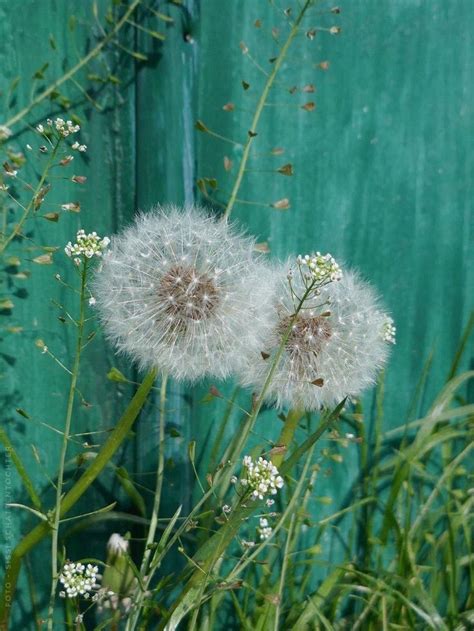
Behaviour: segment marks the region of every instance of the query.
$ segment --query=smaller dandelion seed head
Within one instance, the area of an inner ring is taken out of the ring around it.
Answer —
[[[266,495],[275,495],[279,489],[283,487],[284,483],[283,479],[279,474],[278,468],[272,462],[260,457],[255,461],[249,456],[243,457],[243,465],[246,470],[246,477],[241,480],[241,484],[249,489],[251,499],[255,501],[258,499],[263,500]]]
[[[95,231],[86,235],[85,230],[81,229],[77,233],[76,239],[77,239],[76,243],[69,242],[65,248],[66,255],[71,258],[75,257],[74,262],[78,265],[77,261],[81,262],[81,259],[76,257],[84,256],[88,259],[95,257],[101,257],[104,251],[108,246],[111,240],[107,237],[100,238]]]
[[[68,562],[63,567],[59,578],[62,588],[59,595],[64,598],[74,598],[78,596],[89,598],[92,591],[97,590],[97,585],[98,567],[89,563],[85,565],[79,562]]]
[[[275,283],[280,284],[279,299],[275,305],[273,329],[252,359],[239,370],[240,382],[258,391],[262,389],[268,374],[268,358],[275,356],[283,343],[284,350],[267,391],[267,401],[276,403],[280,407],[299,407],[309,410],[318,410],[323,406],[334,406],[345,398],[359,395],[363,390],[374,383],[377,373],[385,364],[388,354],[387,343],[393,335],[393,331],[384,327],[388,318],[380,308],[378,299],[371,288],[350,271],[344,271],[343,275],[333,269],[331,260],[324,258],[328,265],[327,275],[317,270],[317,279],[330,279],[320,283],[314,292],[311,277],[311,255],[298,257],[301,274],[296,274],[290,284],[287,278],[287,264],[275,270]],[[304,302],[298,311],[302,296],[306,296]],[[316,260],[315,267],[322,266]]]

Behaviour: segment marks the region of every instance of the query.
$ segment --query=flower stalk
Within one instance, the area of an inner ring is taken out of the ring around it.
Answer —
[[[140,574],[143,581],[143,588],[138,583],[134,605],[133,612],[127,620],[126,631],[133,631],[138,621],[146,592],[157,567],[151,568],[150,561],[157,528],[163,482],[165,458],[164,449],[165,433],[166,411],[166,397],[168,377],[167,373],[163,373],[161,378],[160,397],[160,414],[158,460],[153,508],[140,570]]]
[[[256,108],[248,135],[244,147],[243,152],[235,182],[233,187],[223,215],[223,219],[228,220],[234,207],[246,168],[253,142],[256,135],[259,122],[269,94],[283,62],[293,41],[299,30],[300,24],[308,8],[313,4],[314,0],[306,0],[297,17],[286,40],[275,61],[272,72],[269,74]]]
[[[48,631],[53,631],[55,593],[59,576],[58,553],[59,530],[61,506],[61,499],[63,494],[64,474],[67,451],[70,436],[77,382],[79,375],[81,358],[83,347],[83,341],[86,311],[85,306],[89,258],[83,256],[81,271],[81,281],[79,299],[79,317],[77,323],[77,333],[75,357],[72,369],[63,434],[59,463],[59,469],[56,487],[56,500],[52,522],[52,546],[51,550],[52,580],[50,600],[48,615]]]
[[[28,218],[33,207],[44,185],[56,157],[62,141],[62,137],[59,137],[53,147],[49,159],[31,198],[28,204],[24,209],[22,214],[19,220],[14,227],[12,231],[8,236],[4,236],[4,238],[0,244],[0,256],[3,255],[9,245],[17,235],[19,235],[24,224]]]

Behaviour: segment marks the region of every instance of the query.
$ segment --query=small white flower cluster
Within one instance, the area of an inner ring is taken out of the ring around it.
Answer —
[[[394,324],[394,320],[391,317],[387,316],[386,320],[383,326],[383,338],[387,343],[396,344],[396,328]]]
[[[89,598],[92,591],[96,588],[97,584],[98,567],[90,564],[86,565],[79,563],[66,563],[63,567],[59,580],[65,589],[59,592],[60,597],[65,598],[73,598],[79,595],[87,599]]]
[[[77,241],[74,245],[70,241],[65,248],[65,252],[68,257],[75,257],[74,261],[77,266],[81,263],[80,255],[83,255],[90,260],[93,256],[101,257],[103,252],[110,242],[108,237],[100,238],[95,231],[86,235],[85,230],[81,229],[77,232]]]
[[[77,124],[75,124],[70,120],[65,121],[59,117],[53,120],[51,119],[47,119],[46,123],[50,128],[54,128],[61,136],[65,138],[72,134],[76,133],[80,131],[80,126]],[[42,124],[38,124],[36,130],[41,134],[45,134],[45,126]]]
[[[12,136],[12,130],[6,126],[4,125],[0,125],[0,141],[2,140],[6,140]]]
[[[272,527],[269,526],[269,521],[265,518],[261,517],[259,521],[259,526],[257,529],[261,541],[268,539],[271,535],[273,531]]]
[[[255,501],[258,499],[263,500],[265,495],[275,495],[279,489],[283,487],[284,483],[283,479],[279,474],[277,467],[271,462],[259,457],[257,461],[253,461],[250,456],[243,457],[243,464],[247,471],[247,477],[240,480],[242,485],[249,488],[251,492],[251,499]]]
[[[304,275],[308,280],[315,281],[319,284],[332,281],[338,281],[342,279],[342,270],[333,257],[329,253],[322,255],[319,251],[311,255],[299,255],[297,258],[297,263],[300,268],[308,268],[304,270]]]
[[[87,151],[87,146],[76,141],[71,145],[72,150],[73,149],[83,153]]]

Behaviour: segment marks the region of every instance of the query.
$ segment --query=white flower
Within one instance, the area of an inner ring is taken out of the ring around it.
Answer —
[[[70,120],[65,121],[59,117],[52,121],[48,121],[50,125],[54,126],[61,136],[67,137],[71,134],[77,133],[80,129],[79,125],[75,124]]]
[[[230,513],[232,509],[231,508],[229,505],[226,504],[222,506],[222,509],[223,513],[228,514]]]
[[[73,598],[77,596],[82,596],[88,598],[93,590],[97,588],[97,583],[98,567],[91,564],[85,565],[79,562],[77,563],[66,563],[63,567],[59,580],[63,587],[59,595],[64,598]]]
[[[85,230],[81,229],[77,233],[77,241],[74,245],[70,241],[65,248],[65,252],[68,257],[78,257],[82,255],[89,259],[102,256],[104,250],[108,247],[111,240],[107,237],[100,238],[95,231],[86,235]],[[77,259],[81,262],[80,258],[75,258],[74,261],[77,265]]]
[[[108,552],[116,555],[120,555],[128,552],[129,546],[129,542],[123,537],[117,533],[113,533],[110,537],[107,544],[107,548]]]
[[[78,151],[81,152],[86,152],[87,150],[87,146],[85,145],[81,145],[78,147]]]
[[[314,281],[319,285],[328,282],[341,280],[342,276],[342,272],[340,267],[330,253],[323,255],[319,252],[314,253],[316,254],[301,256],[300,254],[297,258],[297,263],[300,268],[302,274],[305,279],[310,281]],[[293,276],[291,269],[286,278]]]
[[[262,342],[261,350],[264,354],[256,353],[247,363],[239,368],[241,383],[259,389],[263,387],[272,361],[286,335],[288,335],[284,350],[266,394],[268,400],[275,402],[279,406],[301,407],[308,410],[317,410],[324,406],[333,406],[347,396],[356,396],[373,383],[378,371],[386,362],[388,351],[382,332],[387,316],[380,310],[377,299],[370,287],[360,280],[355,273],[345,271],[341,280],[324,284],[310,295],[291,326],[298,300],[305,294],[308,281],[302,274],[296,274],[289,285],[287,278],[287,266],[281,266],[280,270],[275,270],[275,278],[280,287],[280,299],[275,311],[275,324],[270,335]]]
[[[207,376],[222,378],[228,376],[243,356],[260,348],[261,337],[270,328],[275,286],[269,282],[270,270],[255,258],[253,240],[237,234],[227,222],[217,221],[197,207],[178,208],[158,207],[149,213],[139,215],[134,224],[114,239],[111,249],[96,277],[94,292],[106,332],[119,349],[127,353],[144,368],[154,366],[166,371],[176,378],[194,380]]]
[[[242,540],[242,546],[245,548],[250,548],[248,549],[255,547],[256,543],[253,541]]]
[[[12,136],[12,130],[6,126],[4,125],[0,125],[0,141],[5,140],[6,140]]]
[[[382,329],[382,335],[385,342],[393,344],[396,344],[396,328],[394,325],[394,321],[391,317],[388,316],[387,315]]]
[[[265,495],[275,495],[279,489],[283,487],[284,483],[283,479],[279,474],[277,467],[271,462],[260,456],[255,462],[250,456],[243,457],[243,465],[246,469],[246,477],[240,481],[242,485],[249,488],[251,500],[263,500]]]
[[[96,301],[95,297],[91,296],[88,301],[88,303],[90,306],[94,306],[96,303]]]
[[[259,522],[259,526],[257,529],[259,534],[260,540],[264,540],[268,539],[271,535],[273,530],[272,529],[269,525],[268,520],[265,518],[260,518]]]
[[[43,134],[45,130],[44,126],[42,124],[38,124],[36,128],[37,131],[41,134]]]

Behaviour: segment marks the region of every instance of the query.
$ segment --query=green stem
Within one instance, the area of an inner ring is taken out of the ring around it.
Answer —
[[[30,201],[24,210],[20,219],[8,237],[5,238],[0,245],[0,255],[2,255],[8,246],[15,237],[20,234],[21,229],[28,218],[35,201],[45,182],[58,151],[62,140],[59,138],[51,153],[47,164],[35,189]]]
[[[140,570],[140,574],[144,584],[143,589],[138,585],[132,614],[127,621],[126,631],[133,631],[135,628],[140,616],[143,601],[148,587],[152,579],[154,571],[150,571],[149,563],[157,528],[160,503],[163,483],[165,456],[164,451],[165,431],[166,409],[166,396],[168,375],[163,373],[161,382],[160,393],[160,412],[159,443],[158,462],[156,478],[156,484],[154,496],[154,501],[146,543]]]
[[[142,0],[134,0],[122,17],[116,24],[112,30],[83,58],[74,66],[42,92],[27,106],[3,124],[8,127],[10,127],[26,116],[29,112],[46,99],[64,83],[71,79],[74,75],[96,57],[102,50],[118,33],[126,23]]]
[[[275,454],[272,458],[272,461],[275,466],[279,467],[283,461],[285,454],[287,453],[292,441],[300,420],[304,414],[304,410],[298,409],[291,409],[288,413],[282,431],[278,440],[278,446],[285,447],[285,450],[280,453]]]
[[[77,324],[78,329],[77,334],[75,357],[71,373],[71,379],[70,383],[60,456],[59,461],[59,470],[56,487],[56,498],[52,528],[52,541],[51,558],[52,566],[51,570],[52,574],[52,580],[50,600],[48,614],[48,631],[53,631],[53,627],[55,596],[59,573],[58,560],[58,552],[59,530],[61,503],[63,493],[64,473],[75,399],[77,381],[79,376],[81,355],[83,348],[83,338],[85,322],[86,283],[87,277],[88,259],[84,256],[82,262],[80,296],[80,305],[79,318]]]
[[[228,202],[223,215],[223,219],[228,219],[235,204],[249,157],[252,144],[256,134],[257,127],[269,93],[293,40],[298,32],[300,23],[304,16],[307,10],[314,0],[306,0],[292,27],[287,39],[274,63],[272,72],[269,74],[260,98],[252,121],[250,130],[245,144],[236,179]]]
[[[174,630],[181,620],[188,612],[190,608],[189,603],[199,600],[198,596],[204,590],[214,565],[231,541],[236,535],[243,520],[254,511],[254,507],[248,508],[242,507],[242,511],[236,511],[222,528],[202,546],[195,557],[195,562],[202,568],[193,574],[181,595],[174,603],[168,620],[158,628],[168,631]],[[315,287],[317,281],[313,281],[307,288],[296,308],[274,357],[261,391],[250,415],[241,433],[240,438],[235,447],[235,452],[240,454],[254,426],[257,419],[273,377],[283,354],[293,326],[304,303]],[[292,430],[293,434],[297,425],[297,412],[292,417]],[[233,471],[230,467],[225,475],[229,480]],[[287,430],[286,435],[290,438],[290,425]],[[224,485],[228,481],[224,478]]]
[[[107,440],[90,465],[62,500],[60,512],[62,518],[77,502],[107,465],[120,446],[127,437],[154,384],[157,372],[153,370],[148,373],[119,421]],[[22,539],[13,550],[10,559],[7,563],[6,568],[2,597],[0,601],[0,631],[8,631],[8,622],[14,595],[23,557],[43,539],[51,533],[51,525],[45,522],[41,522]]]

